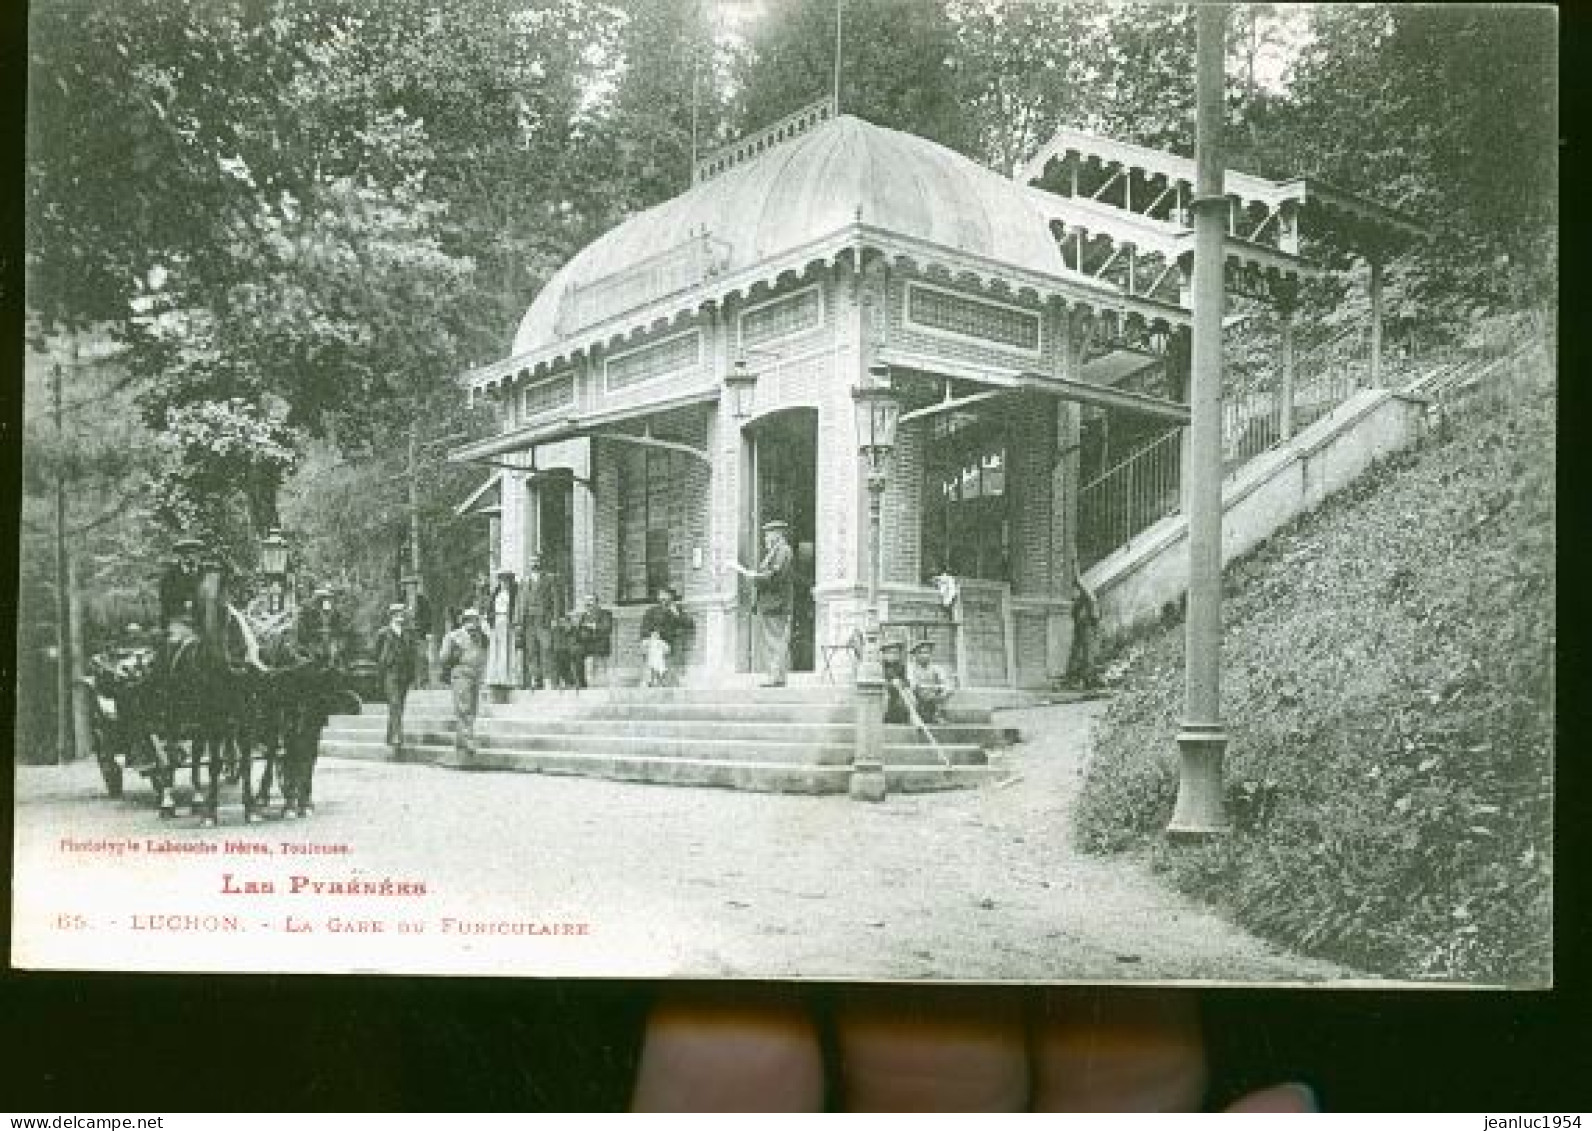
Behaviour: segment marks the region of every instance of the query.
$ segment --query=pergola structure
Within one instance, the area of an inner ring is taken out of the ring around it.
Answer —
[[[725,562],[755,562],[760,524],[775,516],[791,523],[804,578],[796,614],[796,668],[819,669],[865,617],[867,495],[853,431],[852,391],[885,370],[903,403],[893,474],[884,497],[881,573],[885,620],[937,639],[966,686],[1040,686],[1062,674],[1070,641],[1070,599],[1078,525],[1078,441],[1082,408],[1182,426],[1191,240],[1185,213],[1190,161],[1065,130],[1010,179],[930,141],[839,114],[823,101],[699,161],[689,191],[625,221],[572,258],[545,286],[522,320],[509,357],[459,377],[468,394],[498,406],[502,431],[449,457],[495,468],[500,563],[519,572],[534,551],[614,611],[622,645],[659,584],[680,590],[699,627],[684,659],[693,677],[707,682],[756,665],[743,585]],[[1228,287],[1283,303],[1312,268],[1298,255],[1298,221],[1318,207],[1386,225],[1378,210],[1303,182],[1276,184],[1235,175]],[[949,625],[928,577],[946,569],[962,581],[957,621]]]
[[[1195,171],[1193,159],[1064,127],[1014,173],[1015,180],[1036,187],[1036,198],[1051,211],[1053,229],[1072,268],[1115,283],[1127,293],[1153,293],[1186,304],[1193,254],[1192,200]],[[1429,233],[1397,211],[1306,176],[1278,182],[1230,170],[1225,177],[1228,214],[1225,268],[1227,291],[1276,305],[1285,325],[1294,308],[1299,280],[1318,274],[1319,268],[1301,256],[1301,230],[1317,235],[1332,235],[1367,258],[1371,280],[1371,351],[1373,374],[1380,368],[1382,274],[1387,260]]]

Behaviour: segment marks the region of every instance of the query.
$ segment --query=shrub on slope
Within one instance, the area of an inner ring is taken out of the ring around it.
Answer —
[[[1250,929],[1297,949],[1392,977],[1540,983],[1550,976],[1553,594],[1553,386],[1545,366],[1523,364],[1504,375],[1506,398],[1471,414],[1415,452],[1391,459],[1229,569],[1224,578],[1223,708],[1231,738],[1226,768],[1235,833],[1224,844],[1174,850],[1161,841],[1176,794],[1176,734],[1183,684],[1181,625],[1135,646],[1125,661],[1125,686],[1100,726],[1075,830],[1086,851],[1113,852],[1149,843],[1180,886],[1224,905]]]

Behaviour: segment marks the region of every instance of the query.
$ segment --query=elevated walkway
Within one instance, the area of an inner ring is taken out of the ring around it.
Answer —
[[[452,768],[566,774],[659,784],[711,786],[770,792],[845,793],[849,785],[856,735],[852,692],[848,687],[812,685],[777,688],[744,687],[653,689],[630,687],[568,691],[511,692],[507,703],[483,701],[476,725],[476,750],[469,756],[455,750],[451,693],[439,689],[412,692],[406,705],[404,760]],[[889,791],[912,792],[978,786],[1005,776],[1003,751],[1019,738],[1015,730],[993,721],[993,709],[1044,702],[1040,695],[1009,691],[960,692],[946,722],[931,728],[937,747],[912,726],[886,726],[881,754]],[[386,706],[375,702],[358,715],[333,716],[322,736],[321,755],[383,761],[394,759],[385,742]]]
[[[1222,557],[1224,567],[1265,540],[1286,524],[1352,483],[1381,459],[1419,443],[1434,423],[1433,413],[1458,396],[1496,382],[1500,375],[1536,359],[1540,344],[1530,339],[1498,355],[1481,354],[1435,364],[1418,363],[1402,372],[1396,388],[1363,388],[1317,401],[1303,400],[1300,417],[1311,422],[1291,437],[1256,454],[1235,459],[1222,484]],[[1178,509],[1138,532],[1085,571],[1084,579],[1099,599],[1101,639],[1120,637],[1159,617],[1187,591],[1187,519]]]

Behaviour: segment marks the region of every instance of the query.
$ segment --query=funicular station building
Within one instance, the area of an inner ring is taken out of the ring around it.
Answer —
[[[486,465],[490,476],[464,506],[490,518],[493,566],[523,574],[534,552],[567,580],[572,598],[592,593],[613,610],[620,667],[633,666],[638,620],[661,584],[676,588],[697,625],[681,659],[688,683],[719,686],[759,667],[748,585],[726,562],[757,563],[764,521],[788,520],[799,566],[792,667],[848,681],[853,655],[839,647],[865,619],[869,563],[869,495],[854,422],[853,389],[888,380],[902,407],[881,513],[880,605],[883,622],[932,639],[963,687],[1042,688],[1064,673],[1071,641],[1071,593],[1090,519],[1079,492],[1103,436],[1165,435],[1186,423],[1193,161],[1065,129],[1010,178],[934,143],[842,114],[824,101],[697,161],[692,188],[623,222],[573,257],[544,287],[521,321],[509,357],[461,376],[467,394],[496,405],[502,432],[453,452],[450,459]],[[1229,172],[1228,290],[1274,302],[1285,315],[1310,267],[1300,255],[1300,219],[1314,214],[1360,227],[1372,248],[1388,248],[1404,229],[1392,212],[1303,180],[1277,183]],[[949,617],[930,578],[944,571],[957,578],[960,599]],[[1372,257],[1372,318],[1379,317],[1380,249]]]

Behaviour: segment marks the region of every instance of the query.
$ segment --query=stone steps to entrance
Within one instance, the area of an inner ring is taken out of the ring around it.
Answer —
[[[507,741],[545,737],[593,737],[666,741],[705,740],[760,742],[775,736],[786,743],[853,743],[854,725],[850,722],[780,722],[772,735],[768,720],[679,719],[575,717],[553,720],[517,717],[496,717],[477,720],[477,737],[492,737]],[[931,729],[937,743],[955,745],[970,745],[984,748],[1011,744],[1017,736],[1014,728],[986,724],[954,723],[934,725]],[[360,716],[338,716],[326,734],[358,740],[377,741],[385,734],[385,714],[366,713]],[[452,718],[441,714],[406,711],[405,726],[408,734],[443,733],[452,736]],[[885,742],[899,744],[926,743],[915,726],[885,726]]]
[[[758,741],[706,739],[701,738],[663,739],[649,736],[583,735],[551,733],[524,735],[477,732],[476,745],[479,750],[536,753],[559,751],[571,753],[608,752],[630,756],[675,760],[697,758],[804,764],[850,764],[855,747],[851,741],[823,743],[787,741],[782,738]],[[884,747],[885,761],[936,763],[935,749],[924,743],[887,743]],[[406,727],[406,746],[453,748],[453,728],[417,729]],[[323,735],[323,749],[341,743],[378,745],[385,749],[380,732],[328,729]],[[954,763],[969,764],[986,760],[983,750],[974,744],[941,744],[938,751]]]
[[[596,695],[556,699],[551,696],[505,704],[480,704],[478,726],[499,721],[558,722],[588,720],[615,723],[744,723],[767,727],[794,725],[851,725],[856,712],[850,699],[806,702],[740,701],[720,695],[718,699],[642,701],[609,700]],[[451,701],[433,693],[411,694],[406,703],[405,718],[453,718]],[[956,705],[946,712],[947,725],[990,727],[990,711]],[[361,717],[385,719],[386,707],[379,703],[365,703]]]
[[[528,706],[549,713],[586,713],[603,704],[647,707],[705,705],[751,705],[779,707],[823,706],[850,710],[854,695],[850,686],[810,685],[775,688],[726,686],[670,688],[596,687],[581,691],[539,691],[509,690],[506,702],[496,702],[484,692],[479,703],[482,714],[517,713]],[[956,690],[952,700],[952,711],[984,715],[993,710],[1038,706],[1056,700],[1056,694],[1003,688],[969,688]],[[451,713],[451,692],[443,687],[411,690],[406,703],[410,709],[432,704],[444,713]],[[366,704],[366,712],[385,710],[379,703]]]
[[[475,753],[463,757],[455,751],[451,693],[437,689],[412,692],[406,703],[403,761],[429,763],[448,768],[588,775],[637,782],[714,786],[773,792],[831,793],[847,791],[855,755],[855,699],[851,688],[805,686],[774,689],[736,686],[657,689],[626,688],[565,692],[513,692],[497,701],[484,698],[476,725]],[[992,722],[990,697],[972,697],[934,730],[933,745],[914,726],[885,726],[880,756],[889,789],[921,791],[979,785],[1001,776],[999,751],[1018,738],[1015,729]],[[384,744],[386,706],[372,702],[358,715],[332,717],[322,735],[321,752],[326,756],[391,761],[395,754]],[[995,702],[1027,702],[1007,696],[997,696]]]
[[[406,748],[404,762],[426,762],[455,769],[532,772],[597,777],[644,783],[720,787],[762,792],[845,793],[850,785],[849,749],[846,762],[828,764],[767,762],[746,759],[689,757],[667,758],[598,752],[534,751],[480,748],[472,758],[461,760],[451,745],[432,744]],[[884,770],[888,789],[900,792],[920,792],[977,786],[999,779],[1001,771],[986,764],[951,765],[892,762],[887,748]],[[389,761],[388,749],[378,743],[323,741],[322,753],[328,756]]]

